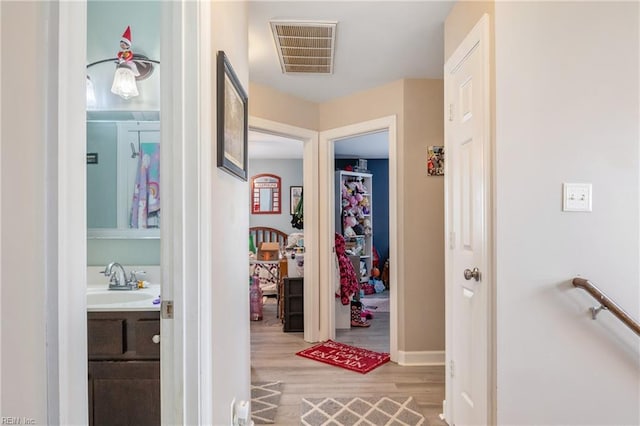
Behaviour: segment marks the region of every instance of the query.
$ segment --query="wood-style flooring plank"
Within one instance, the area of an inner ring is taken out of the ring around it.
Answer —
[[[300,425],[301,401],[303,397],[404,396],[413,396],[431,426],[447,426],[439,419],[445,392],[444,366],[400,366],[394,363],[387,363],[366,374],[362,374],[297,356],[295,353],[314,345],[303,341],[303,333],[283,333],[281,321],[276,318],[276,304],[264,304],[264,320],[251,322],[251,365],[252,381],[282,381],[282,394],[275,425],[285,426]],[[353,328],[349,330],[342,330],[337,333],[336,341],[381,352],[389,352],[389,313],[374,313],[370,328]]]

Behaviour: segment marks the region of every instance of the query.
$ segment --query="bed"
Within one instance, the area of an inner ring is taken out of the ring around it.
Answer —
[[[279,289],[281,285],[282,278],[286,275],[285,266],[281,266],[281,264],[287,265],[279,260],[263,261],[259,260],[255,257],[250,257],[250,276],[257,275],[260,279],[260,287],[264,296],[279,296]],[[287,243],[288,234],[274,228],[266,227],[251,227],[249,232],[253,239],[255,246],[259,248],[262,242],[275,242],[281,245],[281,247],[285,247]]]
[[[281,243],[286,246],[287,242],[288,235],[285,233],[274,228],[266,227],[251,227],[249,232],[252,237],[253,235],[253,240],[256,247],[259,247],[261,242],[276,242]]]

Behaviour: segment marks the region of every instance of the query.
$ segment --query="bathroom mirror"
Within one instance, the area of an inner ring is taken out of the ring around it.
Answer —
[[[160,168],[160,128],[157,112],[134,113],[130,112],[93,112],[87,116],[87,216],[88,238],[149,238],[156,239],[160,237],[160,188],[159,184]],[[144,121],[125,118],[145,118],[150,119]]]
[[[281,214],[281,177],[271,174],[260,174],[251,177],[251,208],[252,214]]]

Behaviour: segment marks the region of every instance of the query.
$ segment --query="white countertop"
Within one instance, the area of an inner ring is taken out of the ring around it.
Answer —
[[[152,303],[160,299],[160,285],[151,283],[146,288],[135,290],[109,290],[107,285],[91,285],[87,287],[87,311],[92,312],[119,311],[160,311],[160,303]]]

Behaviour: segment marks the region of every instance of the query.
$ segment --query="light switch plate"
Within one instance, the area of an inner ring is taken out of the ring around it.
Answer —
[[[592,184],[584,183],[563,183],[563,211],[574,212],[592,212]]]

